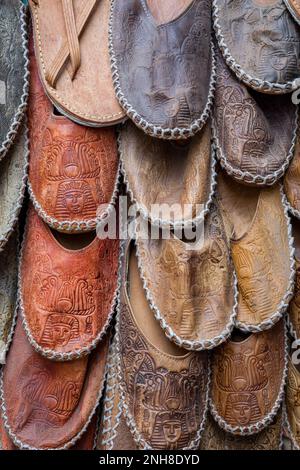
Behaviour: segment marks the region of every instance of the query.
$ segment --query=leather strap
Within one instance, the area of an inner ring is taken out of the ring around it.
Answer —
[[[78,17],[77,24],[75,18],[73,0],[62,0],[64,18],[67,32],[67,41],[62,45],[55,58],[51,66],[45,76],[46,80],[51,87],[55,87],[56,81],[66,61],[70,57],[72,68],[72,80],[73,80],[79,67],[81,62],[80,55],[79,38],[98,0],[86,0],[82,10]]]

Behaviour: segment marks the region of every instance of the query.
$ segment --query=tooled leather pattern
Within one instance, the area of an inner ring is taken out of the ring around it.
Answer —
[[[231,70],[230,72],[219,52],[217,56],[217,81],[214,113],[216,124],[216,131],[221,151],[229,164],[236,170],[250,173],[255,176],[268,177],[281,168],[285,162],[292,144],[295,121],[295,108],[289,96],[279,96],[275,97],[255,92],[250,93],[248,88],[236,79]]]
[[[25,445],[36,448],[58,448],[64,445],[72,445],[72,439],[76,442],[83,427],[88,424],[93,409],[96,405],[103,378],[107,346],[107,340],[89,358],[83,358],[70,362],[57,362],[49,360],[36,353],[29,343],[22,326],[20,318],[17,324],[13,342],[4,371],[3,385],[4,393],[5,423],[9,430],[14,441],[19,440],[17,445],[21,447]]]
[[[110,203],[115,188],[118,166],[117,146],[114,128],[93,129],[78,125],[63,116],[56,117],[53,113],[53,107],[46,96],[39,79],[35,59],[31,55],[31,77],[29,107],[30,150],[31,154],[29,176],[34,194],[42,208],[49,216],[60,222],[67,221],[89,221],[96,218],[98,209],[101,204],[106,205]]]
[[[118,240],[105,240],[95,239],[92,244],[83,250],[75,251],[64,250],[54,239],[50,231],[38,217],[31,207],[26,233],[21,270],[21,291],[23,302],[24,314],[29,326],[30,332],[34,339],[41,347],[63,353],[73,352],[78,349],[89,347],[98,336],[104,327],[113,306],[113,301],[117,284],[117,279],[119,244]]]
[[[286,395],[286,402],[287,416],[292,435],[292,439],[295,440],[296,444],[300,447],[300,376],[299,372],[296,368],[292,363],[290,358],[288,373]]]
[[[293,329],[296,334],[297,338],[300,338],[300,261],[297,257],[296,260],[296,273],[295,286],[294,295],[292,301],[290,302],[289,309],[289,319],[291,322]]]
[[[211,29],[211,2],[207,0],[199,0],[195,2],[178,18],[166,24],[157,26],[148,8],[145,0],[130,0],[125,2],[119,0],[115,2],[113,21],[113,43],[120,80],[121,89],[125,97],[134,109],[147,121],[163,128],[189,128],[193,122],[201,117],[207,101],[211,70],[211,53],[210,49]]]
[[[149,445],[156,450],[177,450],[188,446],[195,438],[204,416],[206,392],[208,377],[208,362],[206,353],[192,353],[182,358],[165,355],[149,345],[146,340],[140,333],[133,322],[127,304],[122,304],[120,315],[120,351],[122,378],[122,382],[125,389],[130,411],[135,420],[138,430]]]
[[[212,389],[212,400],[218,414],[227,424],[233,427],[237,426],[244,428],[259,422],[270,413],[278,396],[282,381],[285,359],[285,344],[283,323],[281,322],[270,331],[252,335],[243,342],[229,342],[215,350],[212,363],[213,370]]]
[[[232,255],[237,275],[239,291],[238,316],[238,321],[248,324],[258,324],[269,319],[277,310],[289,287],[290,271],[290,256],[288,230],[280,193],[280,189],[278,185],[272,188],[262,190],[259,197],[257,210],[250,228],[244,237],[240,240],[232,243]]]
[[[200,450],[255,450],[259,451],[264,450],[279,450],[280,445],[282,421],[282,414],[280,411],[274,422],[264,430],[259,433],[249,436],[239,436],[228,433],[223,430],[218,426],[210,415],[208,416],[206,427],[201,440]]]
[[[225,233],[224,225],[216,205],[212,205],[211,210],[205,225],[204,239],[198,248],[191,249],[178,239],[162,240],[147,240],[137,239],[139,260],[141,269],[154,303],[167,323],[179,337],[188,340],[211,340],[222,333],[230,322],[234,304],[234,292],[233,267],[229,252],[229,242]],[[161,289],[162,284],[166,287]]]
[[[195,218],[198,214],[200,205],[207,203],[209,196],[211,176],[211,136],[210,125],[205,126],[202,132],[198,133],[186,146],[177,146],[166,141],[151,138],[139,130],[132,124],[128,122],[121,132],[121,142],[120,147],[123,166],[129,188],[138,204],[146,209],[149,215],[154,208],[153,204],[169,204],[176,210],[174,220],[178,221]]]
[[[260,1],[248,0],[218,0],[219,16],[219,22],[226,45],[237,63],[248,73],[255,78],[271,82],[284,84],[299,77],[299,57],[300,51],[299,26],[293,21],[282,0],[275,1],[271,0]]]
[[[295,211],[299,212],[300,217],[300,142],[298,134],[295,149],[294,156],[290,165],[285,175],[284,180],[284,189],[288,202]]]
[[[20,10],[21,2],[18,0],[1,0],[0,9],[0,120],[1,124],[0,129],[0,150],[3,142],[6,138],[21,102],[23,91],[23,86],[25,71],[25,60],[23,56],[22,38],[22,34],[20,16]]]

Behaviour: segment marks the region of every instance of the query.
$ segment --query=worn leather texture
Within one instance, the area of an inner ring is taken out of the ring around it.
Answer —
[[[298,129],[294,156],[288,169],[286,173],[283,181],[284,185],[284,189],[288,204],[289,204],[292,212],[297,218],[300,218],[300,142],[299,138],[300,134]]]
[[[101,394],[104,377],[104,371],[107,354],[108,338],[104,340],[90,356],[69,362],[57,362],[46,359],[36,352],[29,343],[22,325],[21,319],[19,317],[13,341],[4,370],[2,383],[3,391],[2,411],[5,409],[6,419],[3,413],[4,423],[11,439],[21,448],[56,449],[64,447],[69,448],[77,443],[93,415]]]
[[[162,326],[171,340],[188,349],[209,349],[226,340],[233,326],[233,318],[235,307],[235,288],[233,266],[230,255],[230,242],[226,234],[222,218],[216,204],[213,204],[204,225],[204,232],[196,246],[192,246],[173,236],[169,239],[147,239],[137,238],[138,255],[141,272],[148,294],[152,301],[153,313],[160,313]],[[167,326],[163,327],[163,321]]]
[[[0,160],[4,157],[16,137],[20,122],[25,110],[26,98],[23,99],[24,88],[26,84],[26,79],[27,65],[25,55],[25,46],[22,28],[24,28],[25,35],[25,26],[22,14],[23,7],[20,0],[1,0],[0,9],[0,120],[1,124],[0,129]]]
[[[229,0],[217,0],[216,4],[218,8],[218,21],[220,29],[220,33],[223,37],[229,53],[235,62],[230,66],[236,70],[240,67],[251,79],[244,77],[248,85],[257,86],[257,80],[284,85],[299,77],[300,30],[298,25],[294,22],[286,8],[283,0],[237,0],[233,2]],[[225,48],[219,38],[219,43],[226,56]],[[267,91],[272,92],[269,88]]]
[[[293,336],[300,339],[300,235],[299,231],[300,227],[300,221],[293,219],[293,231],[295,254],[294,252],[296,273],[294,294],[289,306],[288,312],[291,330],[292,330]]]
[[[74,231],[95,230],[97,222],[97,218],[110,208],[116,188],[116,181],[118,177],[118,158],[116,137],[114,128],[94,129],[78,125],[65,117],[54,114],[53,105],[46,96],[39,78],[36,61],[32,53],[30,67],[31,73],[29,107],[30,165],[29,180],[32,188],[31,197],[34,201],[35,207],[39,206],[39,213],[53,228],[63,231]]]
[[[286,402],[287,418],[291,433],[290,437],[292,441],[298,446],[300,446],[300,404],[299,400],[300,386],[300,373],[293,363],[290,357],[289,362],[286,393]]]
[[[98,0],[79,38],[80,50],[80,67],[72,80],[69,58],[66,62],[54,86],[50,86],[46,80],[45,76],[50,69],[62,45],[67,42],[67,33],[61,0],[38,0],[40,1],[30,0],[36,51],[40,74],[44,86],[49,97],[58,108],[71,119],[83,124],[91,126],[105,126],[114,124],[123,120],[125,114],[120,107],[115,97],[111,74],[108,50],[108,31],[110,0]],[[74,0],[73,4],[75,19],[78,25],[78,20],[87,0]]]
[[[137,315],[141,324],[141,314],[134,311],[132,304],[133,298],[127,288],[127,274],[128,260],[126,256],[123,266],[120,306],[118,325],[120,364],[120,381],[127,418],[131,424],[131,431],[138,441],[141,448],[147,447],[157,450],[176,450],[198,446],[200,430],[205,418],[209,376],[208,354],[204,352],[200,353],[193,352],[187,353],[183,350],[175,355],[166,353],[164,347],[158,347],[156,342],[150,341],[138,323]]]
[[[114,307],[117,284],[118,259],[119,255],[119,240],[102,240],[95,236],[92,242],[84,248],[73,250],[67,249],[57,241],[47,225],[42,221],[31,206],[28,215],[25,238],[22,253],[20,294],[22,298],[23,315],[28,327],[27,333],[35,343],[34,347],[44,354],[52,354],[44,350],[49,350],[57,354],[57,359],[69,359],[69,355],[77,357],[86,353],[97,344],[106,329]]]
[[[243,202],[244,195],[240,193],[240,188],[227,179],[223,179],[219,181],[218,189],[223,208],[232,226],[232,238],[231,242],[232,256],[238,281],[239,296],[237,320],[245,327],[256,326],[273,326],[268,320],[278,321],[284,313],[293,293],[292,263],[293,261],[290,244],[287,220],[285,214],[279,184],[271,188],[257,189],[251,188],[252,192]],[[256,199],[256,207],[248,219],[247,212],[251,198]],[[238,223],[243,227],[243,233],[239,232]]]
[[[293,142],[296,130],[296,108],[293,104],[290,95],[282,96],[271,96],[252,91],[240,82],[236,78],[226,65],[220,53],[217,56],[217,79],[214,111],[215,129],[217,144],[217,155],[220,160],[221,164],[230,175],[239,181],[254,185],[273,184],[284,174],[293,155]]]
[[[206,210],[214,188],[214,164],[211,146],[211,129],[209,124],[184,146],[148,137],[131,123],[129,121],[121,131],[120,142],[120,149],[123,171],[127,185],[127,189],[143,214],[152,221],[156,221],[160,219],[173,224],[181,224],[200,216]],[[157,204],[162,212],[160,215]],[[174,209],[173,215],[169,212]]]
[[[211,36],[211,2],[207,0],[191,1],[188,7],[174,19],[173,1],[168,0],[168,18],[166,18],[164,8],[163,17],[167,21],[162,24],[153,16],[146,0],[130,0],[126,1],[114,0],[112,7],[112,64],[115,71],[117,97],[129,116],[146,132],[157,137],[170,138],[182,138],[190,136],[199,130],[199,120],[203,118],[202,126],[209,115],[205,112],[210,88],[212,54],[210,46]],[[176,137],[171,132],[178,128],[187,130],[186,135],[177,132]]]
[[[244,450],[253,451],[260,451],[279,450],[281,441],[282,413],[279,412],[274,422],[261,432],[250,436],[238,436],[228,433],[219,427],[209,413],[206,425],[200,445],[200,450],[215,450],[219,451],[228,450],[236,450],[240,451]]]
[[[23,201],[25,189],[27,173],[28,146],[26,134],[26,126],[23,122],[13,146],[10,149],[6,157],[0,163],[0,252],[4,249],[10,235],[16,224]]]
[[[16,307],[17,291],[18,263],[18,235],[16,231],[11,236],[5,248],[5,250],[0,253],[0,364],[5,363],[5,358],[13,320]]]
[[[240,342],[229,341],[214,351],[212,362],[212,384],[211,393],[212,405],[215,409],[216,414],[215,418],[219,420],[219,424],[223,428],[229,425],[233,434],[255,433],[253,426],[258,426],[261,430],[268,424],[266,419],[270,417],[271,412],[277,412],[282,397],[280,393],[284,378],[285,358],[285,344],[284,325],[282,321],[268,331],[251,335]]]
[[[299,0],[284,0],[285,3],[287,8],[290,12],[297,23],[300,24],[300,4]]]

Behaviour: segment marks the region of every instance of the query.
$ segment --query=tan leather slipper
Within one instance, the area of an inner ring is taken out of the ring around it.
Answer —
[[[55,109],[45,94],[40,81],[33,50],[31,47],[30,66],[31,75],[30,82],[29,113],[30,160],[29,179],[29,193],[36,210],[46,223],[56,230],[73,233],[95,230],[97,225],[112,212],[117,196],[119,179],[119,162],[117,150],[117,142],[114,128],[93,129],[78,125],[64,116],[55,114]]]
[[[296,217],[300,220],[300,131],[298,127],[296,144],[295,149],[294,156],[288,169],[285,174],[283,182],[285,194],[287,199],[287,204],[290,212]]]
[[[220,174],[218,181],[218,191],[223,210],[232,224],[232,238],[231,243],[232,255],[238,282],[239,296],[236,326],[244,331],[257,332],[271,328],[284,314],[293,295],[295,272],[294,250],[290,220],[284,202],[282,189],[279,185],[259,190],[255,188],[248,188],[233,182],[230,178]]]
[[[48,96],[61,113],[80,124],[90,126],[106,126],[116,124],[124,119],[125,114],[118,104],[114,91],[111,74],[108,50],[108,36],[110,0],[30,0],[36,54],[41,79]]]
[[[94,234],[85,234],[83,240],[78,239],[79,235],[54,234],[30,206],[28,214],[24,240],[22,248],[20,268],[19,290],[20,294],[20,308],[26,333],[29,341],[36,351],[48,358],[60,361],[68,361],[86,355],[101,342],[110,323],[116,303],[118,278],[119,248],[119,240],[100,239]]]
[[[286,425],[288,433],[288,438],[291,440],[293,448],[296,450],[300,450],[300,404],[299,400],[300,384],[300,370],[299,365],[294,365],[292,358],[290,356],[289,361],[286,392]]]
[[[287,369],[287,353],[284,321],[282,320],[270,330],[260,333],[235,337],[214,351],[212,362],[212,383],[210,405],[212,415],[221,428],[236,435],[250,435],[258,433],[271,424],[277,414],[283,400]]]
[[[192,139],[183,145],[151,138],[134,126],[131,122],[127,122],[120,132],[119,139],[119,149],[122,165],[122,169],[128,192],[140,213],[153,224],[173,226],[179,226],[189,223],[198,221],[206,215],[211,204],[216,185],[215,159],[214,150],[211,144],[211,131],[210,122]]]

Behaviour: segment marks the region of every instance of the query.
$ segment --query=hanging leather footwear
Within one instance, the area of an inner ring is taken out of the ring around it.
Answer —
[[[279,411],[273,423],[259,433],[249,436],[239,436],[228,433],[219,427],[209,413],[208,415],[207,422],[200,445],[200,450],[240,450],[256,451],[269,450],[280,450],[281,446],[282,422],[282,412]]]
[[[108,46],[109,12],[110,0],[29,0],[31,10],[36,53],[41,79],[47,94],[59,111],[77,123],[88,126],[108,126],[121,122],[124,118],[125,114],[116,100],[112,81],[109,59]]]
[[[21,0],[1,0],[0,9],[0,117],[0,162],[16,139],[26,109],[28,94],[28,63],[27,24],[26,9]]]
[[[0,252],[4,249],[17,223],[19,215],[23,202],[26,185],[28,169],[28,142],[26,122],[24,120],[21,124],[18,134],[13,145],[10,149],[4,160],[0,162]]]
[[[17,290],[18,268],[18,230],[12,234],[5,248],[5,250],[0,253],[0,364],[4,364],[11,339],[16,313],[17,303]]]
[[[168,341],[151,315],[143,289],[139,273],[136,256],[128,243],[123,264],[121,296],[117,330],[117,352],[119,356],[119,372],[120,394],[123,412],[128,426],[136,444],[139,448],[161,450],[194,449],[198,448],[206,417],[210,373],[207,353],[187,352],[177,347],[172,343]]]
[[[29,114],[30,156],[29,187],[30,195],[36,210],[46,223],[56,230],[73,233],[94,230],[98,224],[111,212],[117,196],[119,173],[116,135],[114,128],[93,129],[81,126],[63,116],[55,114],[53,106],[45,94],[40,81],[36,61],[31,47],[30,68],[31,72],[30,85]]]
[[[214,351],[212,362],[212,383],[210,405],[212,415],[221,428],[236,435],[251,435],[261,431],[271,424],[279,409],[283,398],[287,368],[286,342],[284,322],[282,321],[268,331],[247,336],[239,334]]]
[[[217,77],[215,103],[213,117],[214,138],[217,150],[216,154],[222,166],[231,177],[246,184],[258,186],[275,184],[284,174],[294,156],[298,118],[297,108],[292,102],[291,96],[267,96],[251,90],[238,80],[228,68],[219,51],[217,57]]]
[[[215,200],[203,225],[198,227],[199,241],[193,244],[182,240],[172,233],[168,239],[153,239],[145,237],[143,233],[137,232],[137,253],[141,275],[146,295],[152,310],[153,314],[168,338],[179,346],[191,350],[201,350],[212,349],[228,339],[233,327],[237,310],[237,288],[233,265],[230,252],[230,241],[227,236],[221,215]]]
[[[154,139],[146,135],[138,129],[129,121],[121,130],[119,138],[119,148],[123,174],[127,186],[127,190],[140,213],[153,224],[173,226],[181,226],[193,222],[195,223],[204,217],[209,210],[216,185],[215,159],[214,150],[211,144],[211,132],[210,121],[193,139],[180,144]]]
[[[285,174],[283,182],[284,184],[284,189],[287,200],[287,204],[290,212],[296,217],[300,220],[300,143],[299,138],[300,132],[298,129],[294,156],[288,169]]]
[[[166,139],[184,139],[192,136],[202,128],[208,119],[213,99],[215,76],[215,67],[211,42],[211,2],[207,0],[175,2],[178,6],[174,8],[174,0],[163,0],[164,7],[158,6],[157,0],[129,0],[125,2],[112,0],[111,7],[110,55],[116,95],[126,113],[138,127],[151,136]]]
[[[295,287],[292,300],[290,303],[288,311],[288,320],[290,332],[294,339],[300,339],[300,223],[297,219],[293,219],[293,232],[295,252],[294,251],[296,274],[295,283]]]
[[[292,348],[288,364],[287,386],[286,389],[286,399],[285,403],[286,407],[286,425],[288,433],[288,437],[292,444],[293,450],[300,450],[300,403],[299,399],[300,387],[300,369],[298,364],[294,363],[293,349]],[[298,354],[296,354],[296,359],[298,363]]]
[[[108,239],[102,240],[93,234],[84,245],[79,241],[76,247],[74,238],[80,235],[65,235],[61,243],[50,229],[37,215],[31,205],[29,210],[21,256],[20,277],[20,307],[27,336],[32,346],[41,354],[48,358],[60,361],[65,361],[76,359],[89,353],[102,339],[108,327],[115,308],[118,276],[119,241]]]
[[[295,21],[299,24],[300,24],[300,5],[298,0],[284,0],[285,3],[287,8],[293,17]]]
[[[80,438],[86,439],[85,432],[89,432],[89,426],[92,421],[102,394],[104,379],[104,374],[108,345],[108,337],[89,356],[69,362],[57,362],[44,358],[33,349],[28,340],[22,326],[21,318],[18,318],[17,325],[12,344],[4,370],[1,375],[1,406],[3,423],[10,439],[18,448],[32,450],[44,450],[48,449],[65,450],[80,444]]]
[[[294,251],[290,220],[284,202],[282,188],[278,185],[271,188],[257,189],[243,186],[232,182],[228,176],[220,174],[218,179],[219,195],[223,211],[232,224],[231,248],[233,260],[238,282],[239,296],[236,326],[246,332],[258,332],[270,328],[282,318],[293,295],[295,274]]]
[[[298,80],[300,73],[299,61],[300,49],[300,29],[290,16],[283,0],[272,1],[268,0],[241,0],[232,2],[231,0],[213,0],[213,7],[214,27],[220,49],[228,66],[233,70],[239,80],[243,81],[247,85],[261,92],[273,94],[288,93],[299,87]]]

